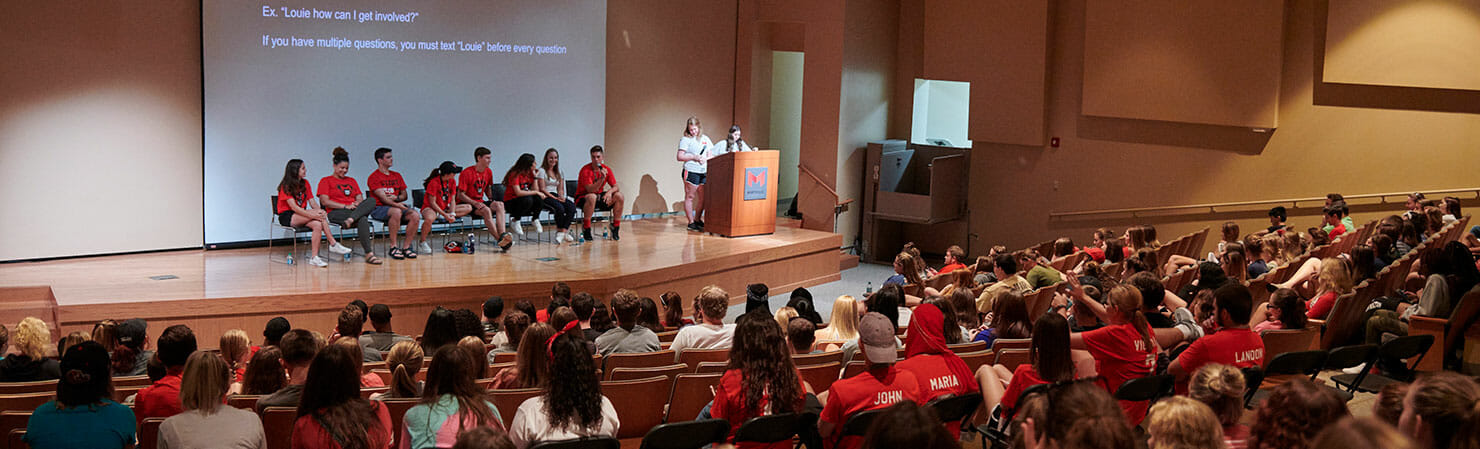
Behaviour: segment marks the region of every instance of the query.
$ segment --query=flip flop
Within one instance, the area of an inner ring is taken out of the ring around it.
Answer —
[[[382,264],[382,260],[374,254],[370,254],[365,257],[365,263],[370,264],[378,265]]]

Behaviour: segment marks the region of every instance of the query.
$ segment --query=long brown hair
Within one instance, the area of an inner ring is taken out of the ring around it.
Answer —
[[[435,404],[441,400],[443,396],[452,396],[458,404],[458,414],[462,416],[473,416],[477,427],[492,425],[502,428],[502,424],[495,416],[485,400],[486,390],[478,386],[471,374],[473,367],[482,365],[482,361],[474,359],[468,351],[455,345],[444,345],[435,352],[428,370],[426,383],[419,403],[427,405]],[[459,419],[459,432],[463,423]]]
[[[901,273],[909,284],[916,285],[922,285],[924,281],[920,274],[919,259],[907,252],[901,252],[895,257],[895,262],[899,264],[903,273]]]
[[[546,344],[550,337],[555,335],[556,330],[547,323],[533,323],[525,330],[518,348],[516,357],[517,375],[517,384],[524,388],[545,388],[550,377],[549,351]]]
[[[298,417],[311,416],[331,435],[335,435],[341,448],[354,449],[382,447],[390,443],[386,441],[372,441],[371,436],[381,438],[389,434],[388,429],[378,429],[380,422],[376,417],[377,404],[359,396],[361,354],[354,348],[339,344],[331,344],[320,350],[311,363],[297,413]]]
[[[1003,339],[1018,339],[1030,337],[1033,325],[1029,318],[1026,304],[1022,295],[1016,292],[1006,292],[998,297],[993,306],[993,320],[994,338]]]
[[[1480,447],[1480,384],[1468,377],[1452,372],[1438,372],[1419,379],[1409,389],[1413,414],[1419,416],[1430,430],[1436,449],[1472,449]]]
[[[282,388],[286,383],[285,369],[281,359],[282,355],[281,351],[275,346],[267,346],[261,348],[251,359],[243,376],[242,394],[249,395],[259,395],[270,394]]]
[[[1144,316],[1140,311],[1142,300],[1140,290],[1124,284],[1120,284],[1110,288],[1106,295],[1107,301],[1115,310],[1120,320],[1131,325],[1140,336],[1146,348],[1153,351],[1156,347],[1149,328],[1149,324]]]
[[[286,193],[291,196],[296,200],[304,196],[304,190],[305,180],[298,174],[304,162],[300,159],[292,159],[286,163],[283,177],[278,187],[279,190]]]
[[[769,413],[774,414],[790,413],[800,411],[803,405],[801,384],[791,358],[784,331],[776,321],[763,314],[744,314],[739,317],[735,330],[727,369],[740,371],[743,394],[742,416],[758,416],[765,413],[759,408],[769,395]]]
[[[1060,382],[1074,379],[1075,371],[1070,349],[1070,328],[1066,319],[1058,313],[1046,313],[1038,318],[1034,324],[1029,350],[1030,360],[1039,377],[1049,382]]]

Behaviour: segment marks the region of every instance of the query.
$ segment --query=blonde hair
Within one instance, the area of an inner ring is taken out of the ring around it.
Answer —
[[[1339,259],[1334,258],[1323,262],[1321,266],[1319,273],[1320,292],[1334,292],[1339,295],[1347,293],[1351,291],[1353,287],[1353,281],[1351,273]]]
[[[1243,402],[1246,386],[1242,371],[1230,365],[1218,364],[1208,364],[1199,369],[1193,374],[1189,383],[1189,397],[1208,405],[1214,412],[1222,426],[1226,428],[1238,424],[1244,411]]]
[[[465,350],[473,360],[481,362],[473,364],[472,379],[485,378],[487,352],[488,352],[487,346],[482,339],[476,336],[466,336],[458,341],[457,346]]]
[[[421,346],[413,341],[401,341],[392,346],[385,359],[387,368],[392,372],[387,396],[397,398],[417,398],[421,393],[415,379],[415,374],[420,371],[425,359],[425,355]]]
[[[91,340],[90,334],[75,330],[59,341],[57,346],[59,358],[65,355],[66,350],[72,346]]]
[[[248,335],[242,329],[230,329],[224,333],[220,338],[219,345],[222,359],[228,364],[230,369],[234,371],[240,368],[243,363],[243,359],[249,355],[250,351],[250,341]]]
[[[858,338],[857,326],[859,319],[857,299],[852,296],[843,294],[834,301],[830,318],[826,330],[837,340],[853,340]]]
[[[1340,449],[1363,448],[1405,449],[1415,449],[1419,447],[1415,442],[1387,423],[1371,417],[1359,418],[1348,416],[1326,427],[1315,437],[1310,446],[1313,449]]]
[[[190,355],[184,367],[179,393],[181,404],[185,410],[198,410],[206,414],[213,414],[222,406],[222,399],[228,392],[232,377],[231,371],[224,361],[208,351],[198,351]]]
[[[790,319],[798,316],[797,311],[792,307],[783,307],[775,313],[774,318],[784,331],[789,324]]]
[[[1158,402],[1150,408],[1146,420],[1146,428],[1151,437],[1149,449],[1224,449],[1222,427],[1218,419],[1207,405],[1187,397],[1174,396]]]
[[[702,135],[702,125],[699,119],[695,116],[691,116],[686,120],[686,124],[683,131],[683,135],[689,137],[693,137],[697,138],[698,136]],[[692,125],[698,128],[697,132],[691,135],[689,132],[689,126]]]
[[[25,317],[16,327],[13,333],[12,344],[19,353],[33,359],[39,360],[48,357],[50,353],[50,330],[46,323],[34,317]]]

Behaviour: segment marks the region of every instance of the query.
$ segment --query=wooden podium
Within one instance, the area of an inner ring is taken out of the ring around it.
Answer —
[[[733,152],[709,160],[705,192],[705,215],[703,220],[705,231],[728,237],[734,237],[774,233],[776,216],[779,152],[771,149],[761,151]]]

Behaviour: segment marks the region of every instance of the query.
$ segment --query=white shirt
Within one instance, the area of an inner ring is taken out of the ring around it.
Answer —
[[[620,423],[616,411],[610,401],[602,395],[600,424],[590,429],[554,429],[544,411],[544,395],[525,400],[517,409],[508,431],[508,435],[516,449],[526,449],[540,442],[564,440],[596,435],[616,436]]]
[[[684,349],[722,349],[731,347],[735,327],[734,323],[719,325],[703,323],[683,327],[675,336],[670,348],[675,351],[675,361]]]
[[[698,138],[686,136],[680,138],[679,149],[693,155],[704,155],[707,150],[711,150],[713,145],[710,139],[705,135],[700,134]],[[703,174],[707,174],[707,164],[703,161],[691,161],[684,161],[684,168],[690,173]]]
[[[560,184],[564,182],[562,178],[550,177],[545,169],[537,169],[536,178],[544,182],[546,193],[557,194]],[[558,174],[556,175],[561,175],[563,178],[563,174]]]
[[[728,147],[728,140],[722,140],[714,144],[714,146],[710,153],[713,157],[731,152],[737,152],[752,151],[755,150],[742,140],[738,144],[739,150],[733,150]]]

